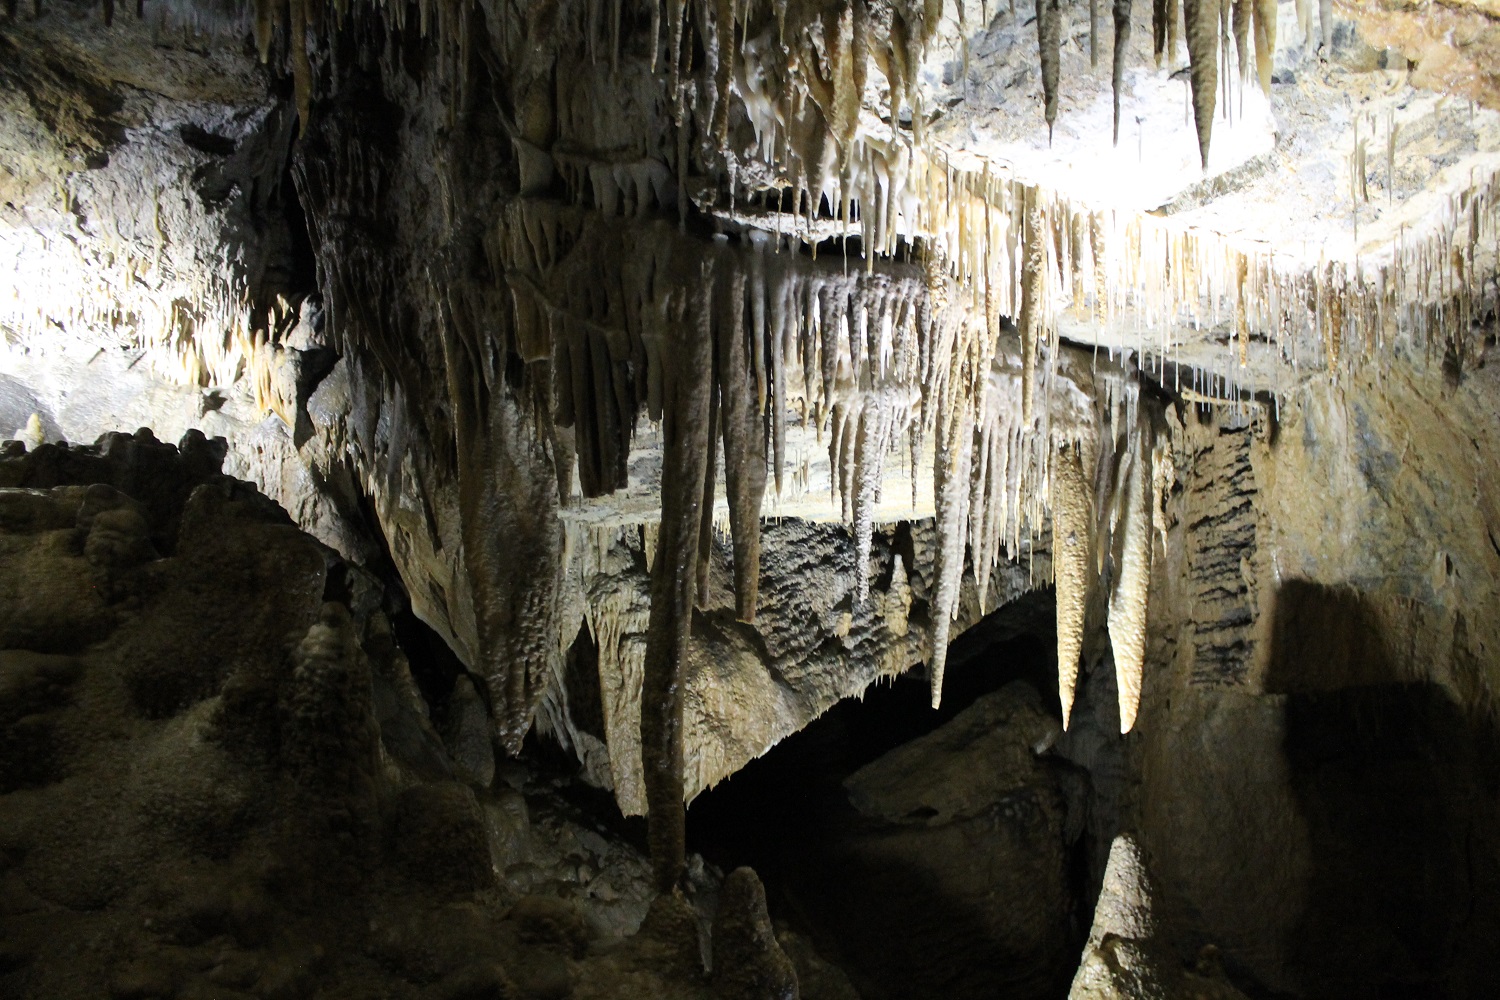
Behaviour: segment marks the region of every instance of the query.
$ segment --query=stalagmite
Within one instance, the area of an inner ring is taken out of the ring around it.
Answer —
[[[1186,21],[1193,109],[1203,170],[1207,171],[1218,80],[1219,6],[1222,0],[1183,0]]]
[[[1061,12],[1058,0],[1036,0],[1036,20],[1038,35],[1041,70],[1045,103],[1044,112],[1049,131],[1049,145],[1057,115],[1061,30]]]
[[[1153,478],[1148,469],[1151,459],[1151,449],[1145,428],[1131,428],[1132,444],[1129,450],[1121,524],[1118,530],[1119,568],[1108,611],[1108,627],[1116,670],[1121,732],[1128,733],[1134,725],[1141,697],[1146,641],[1147,603],[1150,580],[1150,559],[1152,542],[1150,486]]]
[[[1082,645],[1090,566],[1090,528],[1093,519],[1090,509],[1089,490],[1078,443],[1064,444],[1057,452],[1052,479],[1053,551],[1056,598],[1056,625],[1058,648],[1058,677],[1063,729],[1068,727],[1075,694]]]
[[[641,742],[648,813],[648,836],[657,891],[672,892],[685,870],[685,821],[683,757],[684,664],[694,593],[696,555],[701,542],[699,527],[708,447],[708,418],[713,336],[710,301],[713,276],[706,264],[694,287],[688,316],[665,317],[670,348],[666,358],[663,423],[662,517],[651,575],[651,597],[642,686]]]
[[[1120,95],[1126,51],[1130,35],[1131,12],[1132,0],[1114,0],[1113,8],[1114,28],[1114,40],[1112,74],[1113,108],[1113,143],[1118,146],[1120,117]]]

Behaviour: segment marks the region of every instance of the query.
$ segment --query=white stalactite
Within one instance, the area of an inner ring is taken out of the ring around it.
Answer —
[[[1072,441],[1057,450],[1053,472],[1053,561],[1056,597],[1056,620],[1059,691],[1064,729],[1068,728],[1076,689],[1082,644],[1090,574],[1090,531],[1093,519],[1090,509],[1090,492],[1078,443]]]
[[[1152,537],[1151,514],[1151,447],[1145,429],[1132,428],[1128,458],[1129,468],[1125,483],[1121,529],[1119,570],[1109,607],[1108,625],[1116,672],[1121,733],[1128,733],[1135,723],[1141,698],[1147,635],[1147,615]]]

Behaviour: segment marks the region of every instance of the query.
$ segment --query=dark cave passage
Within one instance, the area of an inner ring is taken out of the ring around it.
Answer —
[[[689,805],[688,846],[726,872],[744,864],[755,868],[766,884],[771,914],[811,938],[823,955],[844,969],[866,1000],[902,997],[1064,997],[1086,922],[1077,845],[1065,843],[1070,794],[1077,809],[1082,783],[1070,765],[1020,745],[1057,715],[1052,595],[1040,591],[993,614],[953,646],[941,710],[930,709],[927,681],[920,667],[843,702]],[[1008,742],[1015,755],[995,750]]]

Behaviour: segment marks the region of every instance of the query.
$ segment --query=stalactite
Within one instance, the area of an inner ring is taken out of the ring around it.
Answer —
[[[1022,413],[1023,421],[1030,423],[1034,409],[1037,355],[1042,338],[1044,303],[1047,272],[1044,239],[1044,220],[1035,192],[1029,190],[1025,196],[1025,220],[1022,295],[1019,318],[1022,355]]]
[[[1218,80],[1219,5],[1223,0],[1183,0],[1188,32],[1187,40],[1190,64],[1190,78],[1194,116],[1203,169],[1207,171]]]
[[[1098,31],[1098,0],[1090,0],[1089,9],[1089,44],[1090,68],[1095,71],[1098,66],[1097,39]]]
[[[1114,41],[1112,71],[1113,117],[1113,144],[1118,146],[1120,117],[1120,93],[1122,85],[1125,57],[1130,34],[1132,0],[1114,0],[1113,8],[1114,30]]]
[[[1250,27],[1257,0],[1222,0],[1231,4],[1233,37],[1235,44],[1235,54],[1239,76],[1242,81],[1248,78],[1251,64],[1250,39]]]
[[[1050,145],[1054,124],[1057,116],[1061,31],[1061,12],[1059,0],[1036,0],[1036,19],[1039,47],[1041,72],[1044,94],[1044,113],[1048,128]]]
[[[1321,34],[1321,51],[1324,59],[1330,58],[1332,54],[1332,42],[1334,23],[1332,0],[1319,0],[1319,22]]]
[[[254,32],[259,58],[263,65],[269,61],[270,48],[275,34],[276,20],[280,5],[276,0],[254,0]]]
[[[929,669],[932,708],[940,707],[943,679],[952,620],[957,606],[964,562],[964,529],[967,522],[973,427],[972,403],[955,390],[950,390],[949,397],[941,406],[938,416],[939,432],[934,460],[937,549],[934,559],[931,607],[932,627],[932,654]]]
[[[1076,688],[1083,637],[1090,571],[1090,533],[1093,517],[1090,511],[1089,490],[1078,443],[1071,441],[1056,451],[1052,480],[1053,558],[1056,598],[1056,621],[1059,688],[1063,729],[1068,728]]]
[[[1183,0],[1166,0],[1166,52],[1168,69],[1172,69],[1172,62],[1177,58],[1181,36],[1183,8]]]
[[[1260,86],[1265,94],[1270,95],[1277,35],[1277,7],[1276,0],[1252,0],[1256,64]]]
[[[713,135],[722,149],[727,144],[729,109],[730,85],[735,48],[733,44],[734,30],[734,0],[714,0],[715,6],[714,29],[715,38],[714,47],[718,65],[716,84],[717,99],[714,105]]]
[[[1127,459],[1129,468],[1124,485],[1119,544],[1119,569],[1109,607],[1108,626],[1116,671],[1121,733],[1128,733],[1134,725],[1140,704],[1146,644],[1146,630],[1152,538],[1150,489],[1153,477],[1148,470],[1152,460],[1148,429],[1133,426]]]
[[[746,274],[736,267],[721,292],[722,313],[718,326],[716,367],[720,383],[719,399],[723,439],[725,476],[734,558],[735,591],[738,617],[743,621],[754,621],[757,603],[760,543],[760,513],[765,490],[767,462],[765,443],[764,402],[759,397],[752,368],[755,355],[762,349],[757,331],[745,329]]]
[[[1153,43],[1153,52],[1157,67],[1161,68],[1167,44],[1168,19],[1168,0],[1153,0],[1152,13]]]
[[[699,543],[696,561],[696,607],[707,610],[711,603],[711,570],[713,550],[712,537],[714,522],[716,481],[718,473],[718,446],[722,417],[720,413],[720,391],[716,374],[711,372],[707,424],[707,451],[700,518]]]
[[[662,500],[662,517],[651,575],[651,597],[642,686],[641,744],[648,813],[648,836],[656,888],[665,894],[676,889],[685,869],[684,749],[683,744],[684,668],[695,586],[695,565],[700,544],[707,544],[699,529],[708,446],[708,419],[713,333],[711,318],[712,266],[704,264],[685,316],[664,317],[671,346],[664,385]]]
[[[861,95],[856,88],[856,79],[854,41],[854,17],[853,4],[860,0],[846,0],[837,23],[837,31],[832,48],[832,104],[829,123],[839,151],[846,156],[851,146],[858,123]]]

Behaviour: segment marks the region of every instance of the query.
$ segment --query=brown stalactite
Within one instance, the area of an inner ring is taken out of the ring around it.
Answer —
[[[1172,60],[1176,58],[1178,52],[1181,36],[1183,9],[1183,0],[1166,0],[1166,46],[1165,53],[1169,67]]]
[[[508,391],[489,394],[473,360],[475,352],[467,348],[457,322],[444,332],[444,355],[457,447],[459,513],[467,573],[473,597],[478,643],[476,666],[489,686],[498,733],[508,753],[518,753],[538,702],[548,684],[558,652],[555,639],[556,597],[562,549],[557,480],[549,471],[551,460],[532,429],[532,423]]]
[[[715,371],[710,377],[707,436],[707,450],[699,533],[700,542],[696,558],[696,607],[703,609],[708,608],[711,598],[711,568],[712,564],[715,496],[719,459],[719,440],[722,417],[720,412],[721,394],[718,375]]]
[[[257,0],[254,4],[254,33],[259,57],[262,64],[268,63],[270,48],[274,37],[279,6],[276,0]]]
[[[1118,146],[1120,117],[1120,96],[1126,52],[1130,34],[1132,0],[1114,0],[1113,8],[1114,34],[1112,73],[1113,115],[1113,143]]]
[[[1089,0],[1089,52],[1091,69],[1097,69],[1098,65],[1097,40],[1098,30],[1098,0]]]
[[[685,316],[668,319],[663,425],[662,517],[651,575],[651,600],[645,650],[641,710],[641,741],[648,815],[648,835],[656,888],[665,894],[677,887],[685,869],[685,818],[683,760],[684,663],[692,613],[707,455],[713,335],[711,264],[704,264],[691,293],[692,300]]]
[[[1153,0],[1152,12],[1153,44],[1153,52],[1157,66],[1161,66],[1166,48],[1167,38],[1167,0]]]
[[[1207,171],[1218,83],[1219,33],[1220,0],[1183,0],[1188,32],[1187,39],[1190,64],[1190,79],[1193,109],[1202,166]]]
[[[1248,78],[1252,59],[1250,47],[1250,28],[1256,0],[1233,0],[1231,9],[1232,13],[1232,25],[1238,74],[1242,81]]]
[[[312,71],[307,49],[306,0],[288,0],[289,8],[290,51],[292,61],[296,103],[299,117],[298,134],[303,136],[309,128],[313,85]]]
[[[852,0],[851,5],[852,22],[851,33],[852,81],[859,103],[863,105],[863,96],[867,81],[870,55],[870,17],[866,0]],[[893,90],[892,95],[893,99],[898,99]]]
[[[1044,113],[1049,131],[1049,145],[1057,115],[1061,32],[1061,13],[1058,0],[1036,0],[1036,19],[1044,97]]]
[[[735,56],[734,35],[734,0],[715,0],[715,14],[714,23],[716,56],[718,60],[716,86],[719,99],[714,107],[713,135],[722,149],[726,144],[728,135],[730,82],[733,77],[733,60]]]
[[[1253,27],[1256,65],[1260,86],[1265,94],[1270,95],[1275,50],[1277,41],[1277,7],[1276,0],[1253,0]]]
[[[757,605],[760,541],[760,513],[767,477],[763,407],[759,403],[752,358],[760,346],[744,322],[746,275],[737,267],[721,289],[715,365],[719,380],[726,491],[732,537],[737,614],[741,621],[753,621]]]

